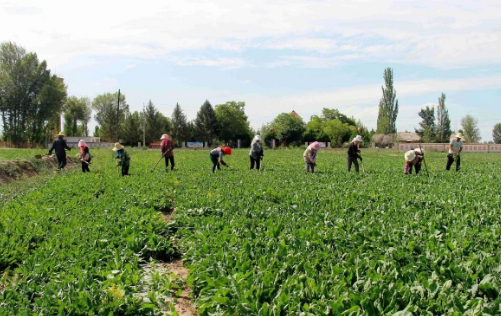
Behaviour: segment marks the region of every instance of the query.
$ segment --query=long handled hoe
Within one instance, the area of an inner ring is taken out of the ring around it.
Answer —
[[[426,159],[425,159],[423,150],[421,149],[421,145],[419,142],[419,148],[420,150],[423,155],[423,159],[427,175],[428,179],[429,178],[429,174],[426,162]]]

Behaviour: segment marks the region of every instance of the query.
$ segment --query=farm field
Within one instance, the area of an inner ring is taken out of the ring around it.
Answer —
[[[184,284],[169,274],[143,268],[148,264],[169,261],[183,254],[183,260],[190,269],[188,283],[194,294],[193,301],[201,315],[460,315],[501,314],[501,240],[500,155],[462,154],[462,172],[445,172],[445,153],[426,153],[430,177],[423,171],[417,176],[403,176],[403,152],[362,150],[366,172],[359,175],[346,173],[345,151],[319,151],[317,173],[305,175],[301,150],[266,151],[262,172],[248,171],[248,150],[237,150],[226,160],[231,167],[212,175],[207,151],[176,151],[176,172],[166,174],[160,164],[154,173],[149,172],[160,156],[158,152],[130,151],[132,159],[130,177],[118,178],[110,150],[94,150],[90,174],[82,174],[76,169],[33,181],[36,190],[17,183],[0,186],[0,197],[15,196],[0,206],[0,315],[149,315],[174,314],[169,298],[175,298]],[[161,215],[175,206],[174,222],[164,222]]]

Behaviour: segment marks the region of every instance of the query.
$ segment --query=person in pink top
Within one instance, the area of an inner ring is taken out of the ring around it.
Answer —
[[[167,170],[168,172],[169,162],[170,160],[171,166],[171,171],[173,170],[175,165],[174,160],[173,149],[174,151],[174,144],[173,142],[167,134],[163,134],[161,137],[162,142],[161,142],[160,146],[162,155],[165,159],[166,172]]]
[[[82,172],[90,172],[89,166],[91,159],[91,158],[88,145],[82,140],[78,141],[78,146],[80,150],[80,156],[79,160],[81,161],[82,167]]]

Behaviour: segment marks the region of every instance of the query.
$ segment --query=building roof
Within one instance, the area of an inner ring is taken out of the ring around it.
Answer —
[[[398,142],[409,142],[407,143],[414,142],[419,142],[422,140],[420,135],[414,132],[398,132],[397,135]]]
[[[301,118],[298,113],[294,110],[290,113],[295,117],[298,118]]]

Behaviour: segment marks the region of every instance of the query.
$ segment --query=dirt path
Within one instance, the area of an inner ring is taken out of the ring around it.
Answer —
[[[181,294],[171,301],[175,309],[179,316],[193,316],[198,315],[194,306],[191,300],[191,289],[186,285],[186,281],[189,273],[189,270],[185,267],[182,258],[165,264],[167,268],[168,272],[175,274],[179,278],[184,281],[183,290]],[[166,213],[162,213],[162,217],[165,221],[170,222],[174,219],[175,209],[170,212]],[[175,243],[174,246],[178,246]]]

